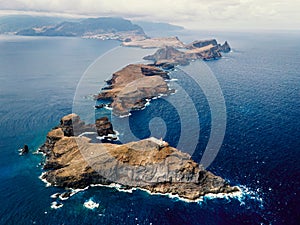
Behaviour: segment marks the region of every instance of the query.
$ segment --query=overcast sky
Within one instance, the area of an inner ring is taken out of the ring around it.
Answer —
[[[0,15],[15,13],[29,13],[49,15],[62,15],[73,16],[77,15],[84,16],[119,16],[131,19],[161,22],[166,22],[181,25],[187,28],[198,29],[216,28],[229,29],[300,29],[300,0],[0,0]]]

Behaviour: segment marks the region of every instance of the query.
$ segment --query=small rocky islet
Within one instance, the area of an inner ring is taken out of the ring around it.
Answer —
[[[111,123],[107,117],[97,119],[94,124],[85,124],[76,113],[62,117],[59,125],[51,130],[48,134],[45,142],[41,147],[39,151],[45,154],[44,172],[41,178],[54,186],[66,188],[82,188],[98,184],[104,185],[117,184],[125,188],[140,188],[155,193],[176,195],[187,200],[195,200],[207,194],[231,193],[240,191],[239,187],[233,187],[222,178],[213,174],[191,159],[190,155],[170,146],[167,142],[152,137],[135,142],[120,144],[113,142],[116,138],[116,134]],[[214,40],[196,41],[188,45],[181,44],[178,39],[172,38],[163,43],[170,41],[171,45],[161,46],[153,55],[143,58],[154,62],[150,64],[131,64],[114,73],[111,79],[107,81],[107,86],[98,94],[94,96],[96,100],[110,100],[113,113],[117,116],[128,116],[130,111],[144,108],[148,100],[161,95],[168,95],[175,92],[168,87],[169,71],[178,65],[186,65],[191,61],[197,59],[216,59],[222,56],[220,52],[227,52],[231,49],[226,41],[222,46]],[[81,135],[86,132],[93,132],[108,142],[104,143],[100,142],[95,143],[89,138]],[[157,47],[161,39],[157,39],[141,43],[144,45]],[[126,46],[138,46],[138,43],[132,43],[128,41]]]
[[[49,132],[45,143],[40,149],[46,156],[42,178],[52,185],[67,188],[83,188],[95,184],[109,185],[110,184],[118,184],[128,188],[141,188],[149,191],[153,193],[172,194],[190,200],[195,200],[206,194],[230,193],[239,191],[238,187],[232,187],[222,178],[211,173],[192,160],[190,155],[170,146],[167,142],[154,138],[150,138],[125,144],[101,143],[91,143],[91,140],[85,137],[75,136],[73,132],[69,132],[73,121],[78,124],[84,124],[76,114],[71,114],[62,118],[60,125]],[[96,128],[98,133],[104,134],[113,127],[108,121],[108,126]],[[92,125],[83,125],[89,127],[97,127]]]

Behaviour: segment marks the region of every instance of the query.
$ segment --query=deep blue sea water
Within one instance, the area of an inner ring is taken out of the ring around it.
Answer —
[[[1,151],[0,166],[0,224],[296,224],[300,219],[299,202],[300,150],[300,54],[299,33],[219,33],[199,32],[181,36],[186,41],[200,38],[215,37],[221,41],[228,40],[234,50],[219,60],[205,63],[219,82],[226,104],[227,125],[224,141],[217,156],[208,169],[226,179],[235,185],[240,185],[246,193],[242,198],[224,199],[206,199],[198,203],[188,203],[165,196],[150,195],[138,190],[131,193],[120,192],[113,188],[95,187],[75,195],[63,202],[64,206],[56,210],[50,208],[52,202],[51,195],[63,190],[46,186],[38,177],[42,171],[40,164],[42,158],[39,154],[20,157],[17,150],[26,143],[33,152],[44,142],[47,132],[58,123],[61,116],[74,111],[87,120],[92,120],[95,116],[110,115],[109,110],[98,110],[95,115],[92,107],[95,103],[88,97],[103,86],[105,79],[121,65],[138,59],[151,50],[115,49],[109,57],[97,58],[120,44],[114,41],[85,40],[74,38],[30,38],[7,36],[0,36],[0,147]],[[184,109],[185,115],[191,115],[194,106],[199,115],[200,134],[193,158],[199,162],[209,140],[212,118],[208,101],[204,93],[195,82],[178,69],[170,75],[178,80],[170,83],[171,86],[180,85],[188,95],[192,105],[182,99],[183,93],[179,91],[170,97],[165,97],[152,101],[145,110],[133,112],[131,117],[122,119],[112,117],[115,127],[120,133],[120,140],[124,142],[133,138],[144,138],[154,134],[163,136],[172,145],[176,146],[185,128],[180,116],[179,108]],[[195,140],[195,125],[191,119],[187,119],[189,131],[187,140]],[[101,206],[92,211],[84,207],[83,203],[91,198]],[[131,133],[129,137],[123,125],[128,123]],[[96,63],[89,67],[97,59]]]

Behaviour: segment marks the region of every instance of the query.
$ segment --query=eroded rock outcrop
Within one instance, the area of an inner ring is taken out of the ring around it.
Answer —
[[[177,65],[186,65],[189,63],[189,59],[185,53],[181,51],[180,51],[175,48],[171,46],[166,46],[160,49],[159,49],[152,55],[145,56],[143,59],[148,60],[152,60],[156,66],[165,66],[166,64]]]
[[[144,108],[147,100],[157,96],[171,93],[165,79],[169,79],[168,73],[154,66],[147,65],[141,64],[130,64],[121,70],[113,74],[112,79],[106,82],[109,86],[103,89],[101,93],[96,96],[96,99],[101,100],[108,100],[112,101],[111,106],[115,115],[120,116],[128,115],[130,111]]]
[[[164,68],[173,68],[169,65],[177,66],[176,65],[186,66],[190,61],[200,59],[207,60],[218,59],[222,57],[221,51],[226,53],[230,51],[231,49],[227,41],[222,45],[218,44],[215,39],[210,39],[212,40],[196,41],[192,42],[192,43],[185,46],[187,48],[184,50],[179,50],[172,46],[165,46],[157,50],[153,55],[149,55],[144,57],[145,60],[150,60],[154,61],[154,65]]]
[[[101,137],[110,135],[114,135],[115,134],[115,130],[114,132],[113,127],[111,123],[107,117],[104,117],[97,119],[95,125],[97,132],[97,134]]]
[[[205,59],[203,60],[217,59],[222,57],[221,52],[227,53],[231,51],[231,49],[227,41],[222,45],[217,42],[216,39],[212,39],[208,40],[203,40],[195,41],[187,45],[186,46],[187,49],[189,49],[188,53],[194,53],[192,52],[199,54],[200,58]]]
[[[70,114],[63,117],[60,122],[59,128],[61,128],[65,136],[71,136],[78,135],[79,133],[91,131],[94,127],[91,125],[85,125],[85,124],[82,120],[81,121],[79,116],[75,114]]]
[[[176,194],[183,198],[194,200],[208,193],[231,193],[239,190],[238,188],[230,186],[226,181],[206,170],[191,159],[190,155],[182,152],[172,147],[167,143],[161,140],[154,138],[147,139],[122,145],[106,143],[90,143],[90,139],[83,137],[65,136],[61,128],[57,128],[49,132],[47,139],[51,139],[51,145],[45,144],[44,152],[47,153],[47,158],[44,168],[48,170],[41,177],[54,186],[74,188],[83,188],[92,184],[100,184],[107,185],[113,183],[119,184],[127,188],[136,187],[163,194],[167,193]]]
[[[23,148],[19,149],[19,155],[23,156],[24,155],[28,154],[29,153],[29,149],[28,145],[25,144]]]
[[[94,132],[105,139],[107,137],[110,139],[109,135],[114,135],[116,134],[111,123],[107,117],[104,117],[97,119],[95,124],[85,124],[85,122],[81,120],[79,116],[73,113],[63,117],[60,121],[60,125],[54,128],[47,134],[46,141],[40,148],[39,151],[44,153],[47,155],[51,154],[51,152],[54,147],[55,143],[63,137],[74,137],[86,132]]]
[[[188,57],[192,59],[200,59],[207,60],[218,59],[222,57],[221,53],[220,52],[219,45],[210,45],[212,44],[203,47],[197,48],[196,48],[186,51],[187,58]]]
[[[220,51],[225,52],[223,53],[227,53],[231,51],[231,48],[227,41],[226,40],[224,44],[219,46]]]

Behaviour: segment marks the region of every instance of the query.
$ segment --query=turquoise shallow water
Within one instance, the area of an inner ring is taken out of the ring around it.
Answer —
[[[233,51],[220,60],[207,63],[217,79],[224,94],[227,111],[227,127],[224,141],[216,158],[209,168],[213,172],[249,190],[243,199],[207,199],[199,203],[188,203],[162,196],[153,196],[141,191],[130,193],[120,192],[113,188],[95,187],[75,195],[65,202],[62,208],[55,210],[50,208],[52,200],[49,196],[61,190],[56,188],[48,188],[37,178],[41,173],[41,156],[31,155],[19,158],[17,150],[25,143],[35,150],[43,143],[47,131],[58,123],[60,117],[72,111],[73,100],[78,82],[90,64],[103,53],[119,45],[119,43],[112,41],[83,40],[74,38],[38,38],[0,37],[0,113],[1,117],[0,138],[1,157],[0,162],[0,199],[1,203],[0,224],[155,224],[296,224],[299,218],[299,157],[300,138],[299,121],[300,55],[299,34],[268,33],[257,35],[249,33],[210,34],[222,41],[227,39],[233,47]],[[144,138],[150,135],[149,121],[153,118],[159,116],[164,120],[167,130],[166,139],[173,145],[177,145],[181,130],[176,108],[169,104],[168,98],[162,98],[152,102],[145,110],[134,112],[129,120],[132,133],[138,138]],[[211,116],[206,98],[193,80],[185,78],[179,72],[171,74],[176,81],[188,94],[194,103],[199,116],[201,130],[198,145],[192,158],[199,162],[209,138]],[[83,207],[83,203],[91,198],[100,205],[93,211]],[[208,37],[206,32],[182,37],[186,40]],[[88,105],[94,105],[88,98],[81,100]],[[180,102],[180,92],[172,96]],[[94,79],[90,81],[92,87],[98,86]],[[126,140],[126,134],[120,131],[122,139]],[[103,84],[103,78],[99,83],[99,89]],[[109,110],[98,114],[109,114]],[[191,109],[185,108],[187,115]]]

